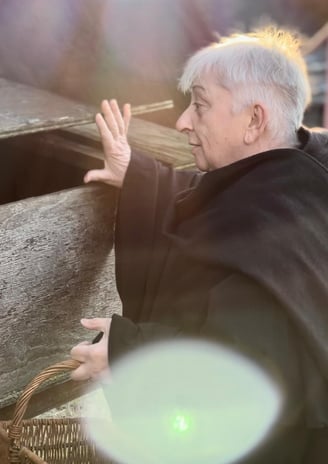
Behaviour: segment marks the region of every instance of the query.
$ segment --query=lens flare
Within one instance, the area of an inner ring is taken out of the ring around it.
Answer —
[[[190,418],[187,416],[183,414],[178,414],[174,417],[173,422],[173,427],[176,431],[181,432],[185,432],[189,429],[190,425]]]
[[[267,436],[279,415],[283,401],[282,388],[252,361],[236,352],[214,343],[188,339],[155,344],[139,349],[124,357],[112,367],[111,380],[103,388],[102,404],[95,402],[94,409],[101,418],[87,419],[87,425],[92,437],[103,451],[117,461],[127,464],[160,464],[188,462],[188,464],[217,464],[230,463],[251,451]]]

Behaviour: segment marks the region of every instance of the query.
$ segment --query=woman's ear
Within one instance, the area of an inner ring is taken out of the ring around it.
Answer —
[[[250,145],[256,142],[260,138],[264,131],[267,125],[267,111],[265,107],[261,104],[256,104],[252,106],[249,119],[249,122],[244,135],[244,144]]]

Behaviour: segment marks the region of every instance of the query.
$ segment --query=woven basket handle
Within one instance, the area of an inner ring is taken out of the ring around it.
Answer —
[[[76,369],[80,364],[80,362],[72,359],[68,359],[50,366],[39,373],[26,387],[22,393],[17,401],[12,422],[9,431],[8,435],[11,442],[17,441],[21,440],[20,439],[22,428],[22,421],[31,397],[33,394],[41,384],[50,378],[60,373]]]

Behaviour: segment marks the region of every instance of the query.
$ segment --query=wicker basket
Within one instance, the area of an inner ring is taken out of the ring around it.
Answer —
[[[79,418],[41,419],[22,420],[30,399],[35,390],[46,380],[59,373],[77,368],[79,364],[76,360],[67,360],[49,367],[38,374],[26,387],[17,402],[12,421],[0,422],[0,456],[1,464],[108,464],[112,462],[101,456],[94,445],[89,440]]]

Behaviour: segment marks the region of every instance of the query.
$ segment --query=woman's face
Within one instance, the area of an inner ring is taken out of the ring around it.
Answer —
[[[217,83],[213,74],[207,73],[200,79],[194,82],[191,92],[191,100],[190,104],[177,121],[176,126],[177,130],[187,134],[189,143],[192,147],[192,154],[194,155],[197,167],[204,172],[228,165],[243,158],[245,150],[244,135],[249,123],[250,117],[249,109],[244,109],[237,112],[233,112],[233,95],[228,90]]]

